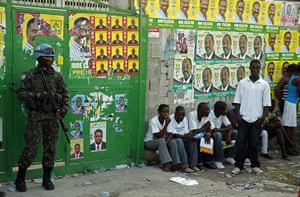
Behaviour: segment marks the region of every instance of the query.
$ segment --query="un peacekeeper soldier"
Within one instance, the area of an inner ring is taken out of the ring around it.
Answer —
[[[69,94],[64,80],[61,74],[55,71],[52,67],[55,55],[54,48],[48,44],[39,44],[34,51],[34,57],[38,60],[38,65],[34,68],[22,74],[22,76],[19,87],[16,92],[18,99],[24,102],[25,106],[28,111],[27,124],[24,136],[25,140],[25,147],[20,157],[18,164],[19,169],[16,180],[15,179],[16,190],[20,192],[25,192],[27,189],[25,182],[26,169],[29,167],[36,156],[41,138],[43,139],[43,147],[44,149],[42,161],[43,169],[43,179],[42,186],[47,190],[53,190],[54,186],[50,178],[52,169],[53,169],[55,160],[56,144],[59,134],[59,128],[58,119],[63,118],[66,113],[69,106]],[[48,94],[43,84],[41,70],[43,71],[45,77],[57,106],[55,110],[50,104]]]

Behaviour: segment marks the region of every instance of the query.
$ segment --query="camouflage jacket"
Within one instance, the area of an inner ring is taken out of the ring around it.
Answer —
[[[21,79],[20,84],[16,92],[17,94],[17,98],[24,103],[29,112],[27,117],[35,121],[39,120],[54,119],[56,118],[55,113],[53,107],[49,112],[49,107],[51,104],[47,98],[42,102],[35,97],[38,92],[47,92],[43,84],[42,77],[40,70],[40,68],[36,67],[23,73]],[[67,110],[69,106],[69,94],[64,80],[61,74],[55,71],[51,66],[47,68],[42,68],[46,79],[49,86],[52,94],[57,106],[57,108]]]

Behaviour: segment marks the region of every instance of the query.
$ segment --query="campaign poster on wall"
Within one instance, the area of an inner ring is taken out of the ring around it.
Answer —
[[[134,59],[138,60],[139,46],[138,21],[138,17],[128,16],[110,16],[102,14],[93,14],[95,15],[78,13],[73,13],[69,15],[70,25],[69,34],[70,32],[70,42],[69,40],[71,66],[69,76],[72,79],[84,79],[94,77],[98,78],[119,79],[119,77],[115,78],[112,76],[123,76],[128,75],[137,76],[140,72],[131,72],[129,75],[128,65],[128,61]]]

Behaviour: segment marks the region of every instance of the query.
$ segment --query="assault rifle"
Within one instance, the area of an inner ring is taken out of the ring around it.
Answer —
[[[39,69],[41,73],[41,77],[43,85],[47,93],[51,106],[52,109],[55,114],[59,108],[58,108],[54,98],[53,97],[52,92],[51,94],[51,89],[47,81],[44,73],[42,69]],[[70,140],[67,133],[68,129],[65,124],[63,118],[58,118],[61,126],[64,132],[65,137],[68,143],[70,143]]]

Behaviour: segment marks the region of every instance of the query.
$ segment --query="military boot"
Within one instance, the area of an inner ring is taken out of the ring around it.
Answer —
[[[53,168],[49,168],[43,167],[43,179],[42,186],[47,190],[54,190],[55,187],[51,180],[51,173]]]
[[[16,190],[20,192],[25,192],[27,189],[25,181],[26,172],[26,168],[19,167],[19,168],[16,180],[15,179]]]

